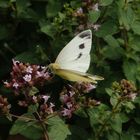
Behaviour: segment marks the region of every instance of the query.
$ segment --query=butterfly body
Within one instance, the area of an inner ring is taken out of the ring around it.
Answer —
[[[95,81],[97,80],[103,80],[103,78],[99,76],[94,76],[85,72],[88,70],[90,63],[90,53],[92,41],[92,35],[91,30],[86,30],[80,33],[65,46],[61,51],[56,59],[55,63],[51,63],[49,66],[55,74],[63,78],[64,79],[71,81],[84,82],[98,83]]]
[[[77,71],[71,70],[63,69],[59,66],[60,65],[56,63],[52,63],[51,65],[50,63],[50,67],[55,74],[66,80],[76,82],[74,81],[79,82],[86,82],[97,83],[96,80],[102,80],[103,78],[99,76],[94,75],[94,76],[90,74]]]

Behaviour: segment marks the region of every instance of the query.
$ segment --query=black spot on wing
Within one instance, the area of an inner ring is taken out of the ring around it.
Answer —
[[[81,58],[82,54],[83,53],[79,53],[78,57],[74,60],[76,60],[80,58]]]
[[[84,49],[85,47],[84,43],[83,43],[79,45],[79,49]]]
[[[91,36],[90,32],[84,32],[80,34],[79,37],[81,38],[85,38],[86,37],[88,39],[92,38],[91,37]]]
[[[78,60],[82,55],[82,53],[80,53],[77,58]]]

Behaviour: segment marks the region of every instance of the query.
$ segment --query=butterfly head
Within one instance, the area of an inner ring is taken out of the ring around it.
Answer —
[[[60,69],[60,65],[56,63],[51,63],[50,65],[49,63],[49,67],[52,71],[56,71],[54,70]]]

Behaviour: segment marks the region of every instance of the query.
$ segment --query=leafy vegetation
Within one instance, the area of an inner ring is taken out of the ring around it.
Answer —
[[[12,135],[20,134],[32,140],[37,140],[44,137],[51,140],[73,140],[77,139],[82,140],[113,140],[140,140],[140,99],[139,95],[140,77],[140,4],[140,0],[64,0],[0,0],[0,68],[0,115],[0,139],[6,140],[9,134]],[[17,91],[6,84],[9,89],[6,88],[3,82],[7,80],[15,79],[14,75],[19,78],[23,73],[20,71],[14,73],[12,69],[12,59],[20,61],[20,62],[13,61],[13,68],[16,67],[21,70],[26,67],[32,68],[36,75],[37,66],[46,66],[51,62],[53,62],[60,51],[78,32],[91,28],[93,35],[93,39],[91,55],[91,63],[89,71],[91,73],[103,76],[105,80],[98,83],[97,88],[85,93],[85,85],[81,85],[77,92],[78,83],[70,83],[56,77],[52,78],[51,76],[47,79],[43,77],[40,79],[34,79],[34,83],[22,84],[22,88]],[[63,95],[67,95],[74,104],[74,109],[69,116],[60,115],[60,108],[65,106],[65,102],[58,100]],[[77,94],[70,98],[69,92],[76,92]],[[50,97],[48,106],[43,106],[48,100],[48,92]],[[55,110],[51,103],[55,103]],[[24,92],[29,93],[26,97]],[[44,108],[48,110],[44,113]],[[35,100],[34,96],[38,99]]]

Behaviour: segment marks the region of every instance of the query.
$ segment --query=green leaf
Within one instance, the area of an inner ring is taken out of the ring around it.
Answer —
[[[14,59],[22,62],[35,63],[39,63],[39,60],[38,60],[36,55],[35,52],[24,52],[20,54],[15,57]]]
[[[1,8],[5,8],[9,7],[9,1],[7,0],[0,0],[0,6]]]
[[[97,22],[97,21],[100,16],[100,11],[96,11],[92,10],[93,11],[89,11],[88,18],[89,18],[89,22],[93,23]]]
[[[135,84],[136,80],[136,76],[137,64],[133,61],[129,60],[125,59],[127,60],[124,60],[123,65],[123,70],[125,75],[128,80],[132,80]]]
[[[131,26],[132,29],[134,33],[140,35],[140,22],[139,21],[135,21]]]
[[[112,131],[112,128],[110,131],[106,132],[107,140],[119,140],[120,136],[119,134],[118,136],[118,133],[114,131]]]
[[[96,130],[97,128],[95,127],[98,127],[101,122],[102,124],[102,119],[103,121],[106,117],[107,119],[108,114],[110,114],[110,112],[106,112],[105,110],[107,110],[106,106],[102,104],[101,105],[95,108],[96,107],[92,108],[90,108],[87,110],[88,116],[89,114],[90,123],[92,127],[92,128]],[[106,115],[102,115],[105,113],[106,113]]]
[[[133,25],[134,20],[135,22],[135,18],[136,18],[134,13],[131,7],[129,5],[127,8],[124,8],[118,5],[118,16],[120,24],[120,25],[124,26],[126,30],[129,30],[131,25]],[[125,3],[124,2],[124,7],[125,7]]]
[[[39,104],[34,104],[36,105],[32,105],[28,106],[28,113],[31,113],[29,114],[36,112],[37,112],[37,111]]]
[[[104,37],[108,35],[112,35],[116,33],[117,33],[117,27],[115,22],[111,20],[107,20],[109,21],[104,22],[96,33],[96,36],[99,37]],[[111,28],[111,29],[110,30],[110,28]]]
[[[135,99],[135,103],[138,103],[140,106],[140,96],[137,96]]]
[[[27,138],[31,139],[32,140],[36,140],[40,139],[43,135],[43,131],[40,125],[38,125],[36,121],[28,121],[19,119],[17,120],[16,120],[10,131],[10,134],[13,135],[20,134],[26,137]],[[22,115],[22,117],[28,117],[26,118],[31,117],[29,118],[33,117],[32,118],[34,117],[30,115],[25,114],[27,115]]]
[[[110,60],[115,60],[120,58],[124,55],[124,51],[123,48],[121,48],[119,44],[117,38],[116,40],[113,36],[109,35],[106,35],[108,36],[104,37],[104,39],[108,44],[110,46],[105,46],[102,51],[103,51],[104,56],[107,58],[112,59]]]
[[[59,12],[58,14],[60,19],[58,19],[62,22],[66,17],[66,14]]]
[[[118,13],[119,13],[119,17],[118,15],[119,19],[120,25],[124,26],[128,31],[130,28],[127,18],[125,11],[124,12],[121,8]]]
[[[48,18],[56,16],[61,9],[62,8],[61,1],[57,0],[48,0],[48,3],[46,9],[46,14]]]
[[[110,102],[113,107],[118,103],[118,100],[116,96],[114,95],[110,98]]]
[[[10,34],[8,28],[6,26],[2,25],[0,25],[0,40],[7,38],[8,38],[9,34]]]
[[[135,51],[140,52],[140,47],[139,49],[140,43],[139,39],[140,37],[137,35],[133,36],[132,34],[133,38],[132,36],[131,39],[129,42],[130,47],[135,50]]]
[[[25,12],[23,11],[27,9],[27,7],[28,7],[32,4],[27,0],[16,0],[16,3],[17,11],[20,15],[21,12]]]
[[[124,104],[126,108],[126,112],[128,112],[128,113],[132,111],[135,107],[133,103],[131,102],[128,102],[124,103]]]
[[[110,35],[108,35],[104,37],[104,39],[108,44],[109,46],[116,47],[120,47],[118,42],[117,39],[116,39],[112,36]]]
[[[136,18],[134,11],[130,5],[128,5],[126,11],[127,20],[130,26],[133,24],[135,23],[133,22],[137,19]]]
[[[114,130],[118,133],[121,134],[122,130],[122,123],[121,118],[119,114],[115,114],[115,115],[112,119],[110,125],[111,123],[111,126],[113,129]]]
[[[10,0],[10,2],[16,2],[16,0]]]
[[[53,38],[54,38],[55,32],[56,32],[54,26],[52,25],[46,24],[48,25],[44,25],[40,27],[42,28],[40,30],[44,33]]]
[[[139,117],[135,117],[137,118],[134,118],[135,122],[139,124],[140,124],[140,118]]]
[[[137,79],[139,83],[140,81],[140,67],[138,63],[136,75],[136,79]]]
[[[113,90],[109,88],[106,88],[105,90],[109,96],[112,96],[113,92]]]
[[[22,12],[18,14],[19,19],[20,18],[24,18],[30,21],[38,21],[39,19],[38,14],[37,16],[36,12],[29,8],[27,9],[25,10],[27,11],[20,11]]]
[[[92,108],[88,110],[88,113],[90,117],[90,122],[93,127],[94,125],[99,123],[100,121],[99,119],[98,121],[99,115],[99,111],[96,109]]]
[[[90,135],[89,136],[89,132],[88,134],[87,131],[81,127],[79,126],[74,125],[70,125],[69,127],[72,134],[73,135],[71,135],[67,137],[68,139],[69,140],[78,140],[76,139],[81,140],[88,140],[86,139],[90,140],[88,139]],[[81,134],[82,134],[82,135],[81,136]],[[66,138],[66,140],[67,140],[67,139]]]
[[[139,140],[137,139],[136,139],[134,135],[133,134],[129,134],[129,132],[125,133],[122,133],[121,135],[121,139],[119,140]]]
[[[126,115],[128,114],[126,114],[123,112],[119,114],[121,119],[121,122],[124,123],[128,122],[129,120],[129,116]]]
[[[99,4],[102,6],[106,6],[110,5],[113,1],[114,0],[99,0]]]
[[[87,118],[88,116],[84,109],[82,107],[80,108],[79,109],[75,111],[75,114],[81,117]]]
[[[41,61],[45,63],[42,63],[46,65],[46,62],[51,60],[49,59],[43,46],[48,47],[46,46],[48,45],[44,44],[42,45],[44,46],[38,45],[36,47],[36,54],[39,55]]]
[[[0,124],[5,125],[9,125],[7,124],[11,125],[12,123],[10,119],[9,120],[9,116],[6,117],[1,115],[0,118]]]
[[[111,60],[115,60],[119,59],[123,56],[124,52],[124,51],[121,47],[117,47],[105,46],[102,51],[103,51],[104,56],[105,58],[109,58]],[[115,51],[114,52],[114,50],[115,50]]]
[[[68,137],[67,136],[71,134],[70,129],[69,131],[68,125],[67,125],[57,116],[53,117],[52,117],[48,119],[46,123],[47,123],[48,127],[47,125],[48,131],[48,132],[50,140],[64,140]]]
[[[32,87],[29,93],[30,96],[32,96],[39,92],[39,91],[36,87]]]
[[[35,20],[33,21],[38,21],[39,18],[36,12],[31,8],[30,9],[31,4],[30,1],[26,0],[16,0],[17,14],[18,17],[24,19],[24,18],[30,20],[31,21]]]

